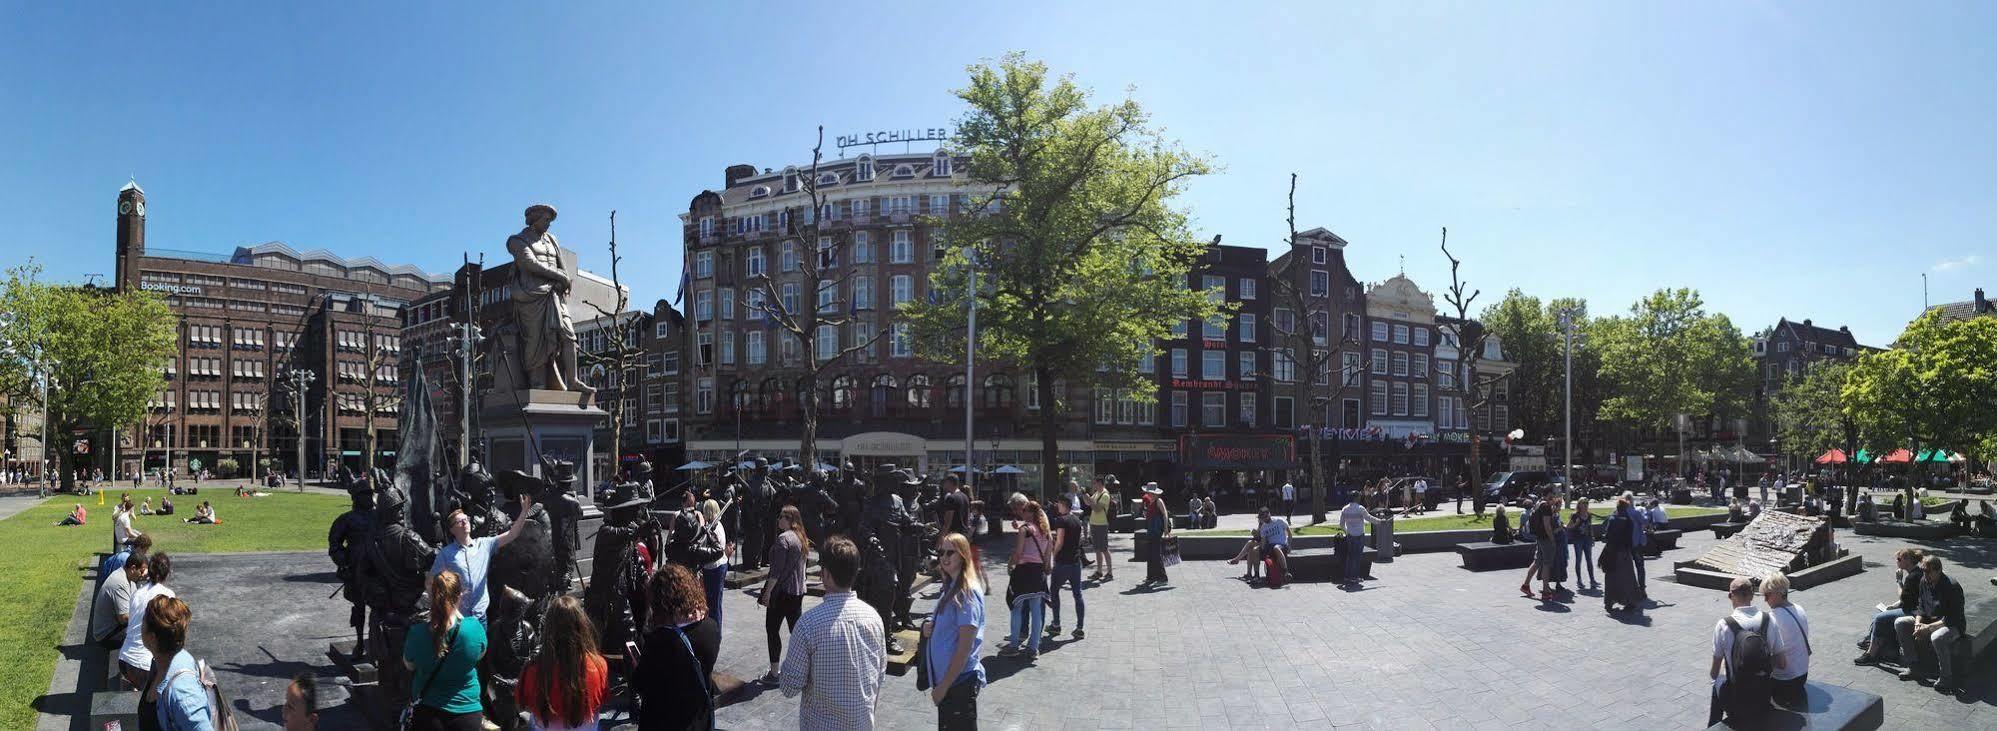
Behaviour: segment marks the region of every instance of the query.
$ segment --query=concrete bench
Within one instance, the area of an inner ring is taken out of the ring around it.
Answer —
[[[1462,560],[1464,568],[1473,571],[1485,571],[1524,568],[1530,566],[1534,559],[1534,543],[1523,543],[1498,544],[1486,542],[1459,545],[1457,549]]]
[[[1345,581],[1344,560],[1345,546],[1338,546],[1331,548],[1317,548],[1296,550],[1290,553],[1288,560],[1289,573],[1288,580],[1294,582],[1329,581]],[[1374,561],[1378,554],[1377,548],[1363,547],[1360,571],[1362,577],[1370,577]]]
[[[1678,541],[1682,534],[1682,530],[1670,528],[1653,531],[1646,539],[1643,549],[1644,554],[1655,556],[1660,555],[1663,550],[1676,550]]]
[[[1862,521],[1853,521],[1852,528],[1854,533],[1861,535],[1904,538],[1918,540],[1940,540],[1953,537],[1961,531],[1955,524],[1944,521],[1912,521],[1887,520],[1874,522]]]
[[[1715,524],[1711,527],[1716,539],[1722,540],[1726,539],[1739,532],[1746,527],[1747,522],[1727,522]]]
[[[121,729],[139,729],[138,708],[141,693],[135,689],[131,691],[98,691],[90,695],[88,729],[107,729],[115,722]]]
[[[1768,714],[1752,722],[1736,725],[1725,722],[1711,726],[1709,731],[1724,730],[1754,731],[1804,729],[1834,729],[1842,731],[1868,731],[1882,727],[1884,716],[1884,701],[1880,696],[1859,690],[1810,681],[1806,686],[1806,702],[1801,708],[1794,710],[1778,707],[1771,708]]]

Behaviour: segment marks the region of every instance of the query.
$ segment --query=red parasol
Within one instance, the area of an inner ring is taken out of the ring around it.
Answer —
[[[1824,453],[1814,460],[1816,464],[1842,464],[1847,462],[1847,455],[1843,450],[1834,448]]]
[[[1897,449],[1879,460],[1886,463],[1910,463],[1913,459],[1913,455],[1909,450],[1903,449]]]

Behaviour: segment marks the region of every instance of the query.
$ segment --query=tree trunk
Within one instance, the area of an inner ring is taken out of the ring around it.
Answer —
[[[1466,484],[1472,492],[1474,512],[1479,520],[1483,517],[1487,504],[1487,499],[1481,478],[1481,436],[1473,426],[1470,433],[1470,454],[1469,463],[1466,467],[1469,479]],[[1468,413],[1473,425],[1476,421],[1474,407]]]
[[[58,463],[57,469],[61,489],[75,491],[74,472],[74,456],[71,449],[67,448],[58,449],[47,443],[43,444],[44,456],[43,462],[45,466],[48,457],[52,452]],[[63,441],[61,435],[69,433],[68,429],[57,429],[52,425],[47,429],[52,441]],[[44,419],[48,418],[48,411],[45,406],[43,415]]]
[[[1048,368],[1036,369],[1036,397],[1040,406],[1042,479],[1039,494],[1043,500],[1049,495],[1058,493],[1065,480],[1065,475],[1060,468],[1058,446],[1058,429],[1059,417],[1056,413],[1052,374]]]
[[[800,415],[801,429],[799,455],[799,460],[807,471],[813,468],[817,463],[816,451],[818,392],[818,380],[815,374],[808,376],[800,400],[801,411]]]
[[[1313,525],[1326,522],[1326,496],[1337,476],[1337,469],[1329,470],[1330,477],[1326,480],[1322,452],[1322,443],[1318,436],[1326,426],[1317,424],[1308,436],[1310,443],[1311,477],[1313,490],[1311,508]]]

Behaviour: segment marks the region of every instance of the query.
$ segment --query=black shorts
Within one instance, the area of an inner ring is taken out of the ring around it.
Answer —
[[[1110,527],[1106,524],[1102,525],[1090,524],[1088,527],[1091,539],[1091,545],[1097,549],[1107,549],[1109,540]]]

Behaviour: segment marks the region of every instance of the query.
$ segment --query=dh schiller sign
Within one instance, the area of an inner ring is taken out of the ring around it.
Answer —
[[[1295,467],[1294,437],[1287,435],[1186,435],[1181,437],[1181,459],[1192,469],[1281,469]]]

